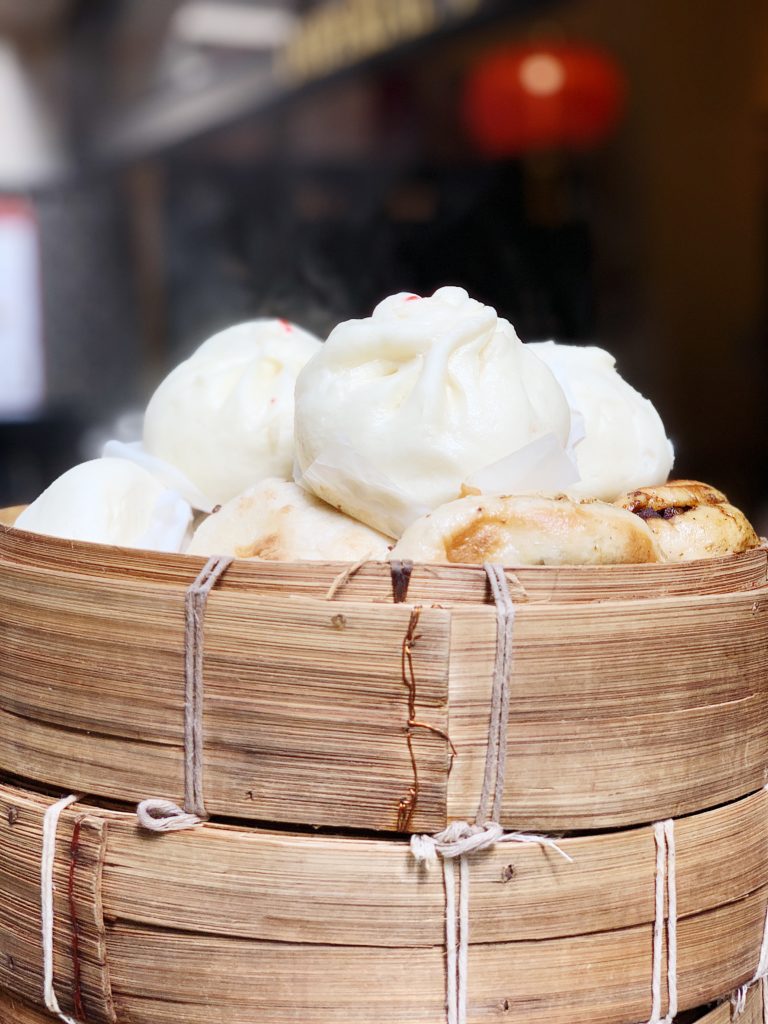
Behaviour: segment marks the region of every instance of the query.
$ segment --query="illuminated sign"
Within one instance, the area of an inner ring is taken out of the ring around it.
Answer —
[[[398,46],[406,44],[476,13],[488,5],[486,0],[334,0],[308,13],[295,36],[278,57],[276,71],[286,84],[294,85],[330,74],[345,67],[367,60]]]

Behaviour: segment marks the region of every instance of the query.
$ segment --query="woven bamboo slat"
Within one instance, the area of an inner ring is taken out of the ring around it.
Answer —
[[[481,568],[416,567],[408,604],[393,605],[387,566],[367,566],[330,602],[322,597],[339,566],[236,563],[209,598],[205,642],[205,789],[208,812],[240,819],[394,830],[399,807],[415,783],[419,791],[409,829],[434,832],[452,818],[474,816],[485,755],[497,623]],[[734,799],[762,785],[768,756],[767,701],[768,586],[765,549],[737,557],[687,565],[518,570],[509,576],[517,607],[503,823],[519,829],[565,830],[617,827],[692,812]],[[202,561],[63,542],[0,527],[0,769],[37,781],[131,802],[153,795],[182,799],[184,592]],[[416,603],[421,603],[414,651],[416,719],[425,726],[412,729],[417,779],[408,749],[409,688],[401,664],[404,641]],[[459,752],[452,769],[448,735]]]
[[[91,919],[105,957],[88,989],[87,1020],[116,1020],[118,1024],[298,1024],[408,1024],[416,1020],[436,1024],[444,1017],[444,897],[441,873],[416,866],[405,841],[292,833],[214,825],[186,833],[148,835],[139,831],[132,815],[80,804],[64,812],[57,845],[56,987],[59,1000],[69,1013],[73,1007],[72,906],[79,923]],[[516,1024],[566,1024],[585,1019],[601,1024],[630,1024],[649,1017],[655,852],[651,827],[562,839],[560,847],[574,859],[570,865],[551,850],[507,844],[474,856],[471,865],[469,1022],[476,1024],[502,1018]],[[716,1000],[749,979],[757,966],[768,897],[768,792],[762,791],[732,804],[676,822],[680,1006],[682,1010]],[[0,947],[0,989],[39,1005],[42,968],[39,941],[39,869],[43,812],[52,800],[4,785],[0,789]],[[99,862],[80,853],[85,835],[98,837]],[[80,848],[73,858],[73,829],[79,829]]]

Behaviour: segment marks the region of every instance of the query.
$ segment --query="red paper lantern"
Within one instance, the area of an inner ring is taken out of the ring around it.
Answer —
[[[465,86],[463,113],[469,135],[484,153],[494,156],[509,156],[535,150],[559,148],[589,148],[607,136],[617,123],[623,109],[626,90],[622,72],[612,58],[599,50],[582,45],[558,43],[503,47],[488,54],[470,74]]]

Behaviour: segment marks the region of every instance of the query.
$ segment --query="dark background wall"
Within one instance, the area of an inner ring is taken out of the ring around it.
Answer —
[[[460,283],[514,321],[522,337],[598,343],[614,352],[625,375],[657,403],[678,449],[677,472],[717,482],[760,518],[766,498],[768,424],[763,399],[766,364],[766,184],[768,180],[768,8],[757,0],[731,5],[693,0],[572,0],[522,8],[486,27],[438,40],[311,91],[293,102],[177,143],[97,165],[38,194],[51,406],[64,415],[106,425],[116,411],[139,408],[163,372],[215,329],[253,315],[283,314],[324,335],[339,319],[366,314],[384,294],[401,289],[427,292],[444,283]],[[477,151],[461,122],[460,101],[467,72],[494,44],[545,38],[595,44],[615,57],[627,81],[625,116],[610,137],[583,153],[555,151],[490,160]],[[75,18],[60,28],[80,70],[71,72],[70,128],[81,146],[92,120],[168,81],[200,78],[202,64],[174,63],[178,54],[165,37],[176,2],[109,3],[113,17],[92,18],[87,5],[78,5]],[[24,485],[8,483],[2,500],[25,500],[51,470],[48,466]],[[16,427],[0,428],[6,453],[26,443]],[[82,453],[72,444],[61,458],[75,462]],[[212,83],[223,65],[207,63]],[[61,81],[61,52],[53,79]]]

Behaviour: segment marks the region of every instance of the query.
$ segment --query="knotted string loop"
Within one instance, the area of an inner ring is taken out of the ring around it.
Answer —
[[[454,821],[441,832],[435,835],[413,835],[410,841],[411,851],[416,861],[430,868],[437,862],[438,856],[444,859],[452,859],[490,848],[498,843],[507,843],[512,842],[536,845],[552,849],[569,862],[573,860],[552,838],[539,835],[514,832],[505,832],[500,824],[490,821],[482,825],[474,825],[464,821]]]
[[[204,820],[196,815],[188,813],[171,801],[160,799],[148,799],[141,802],[137,807],[136,813],[139,825],[147,831],[162,832],[188,830],[203,824]]]

